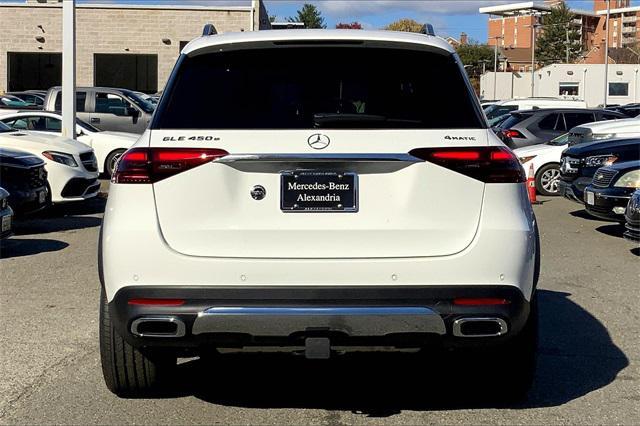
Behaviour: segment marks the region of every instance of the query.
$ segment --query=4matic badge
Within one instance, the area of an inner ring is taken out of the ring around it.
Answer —
[[[451,136],[447,135],[443,138],[446,140],[465,141],[476,141],[476,137],[472,136]]]

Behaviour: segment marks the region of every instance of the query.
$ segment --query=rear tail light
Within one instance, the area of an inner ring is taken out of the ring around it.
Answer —
[[[200,148],[133,148],[123,154],[118,163],[117,168],[112,177],[112,183],[153,183],[209,162],[229,154],[222,149]]]
[[[495,146],[494,147],[450,148],[420,148],[410,151],[410,155],[446,168],[487,183],[518,183],[526,181],[526,177],[517,157],[508,148]]]
[[[512,138],[517,138],[526,139],[526,137],[520,132],[516,130],[510,129],[506,129],[508,130],[503,130],[502,133],[505,137]]]

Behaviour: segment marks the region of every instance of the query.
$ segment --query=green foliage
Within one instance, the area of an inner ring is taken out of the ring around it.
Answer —
[[[326,26],[323,18],[320,12],[315,5],[305,3],[300,10],[297,11],[297,16],[287,18],[288,22],[302,22],[305,24],[305,28],[317,29],[320,28],[324,29]]]
[[[569,54],[569,63],[573,62],[579,57],[582,52],[582,47],[581,36],[576,27],[571,24],[574,17],[570,10],[563,2],[557,6],[552,8],[551,13],[543,17],[542,27],[542,34],[537,38],[536,45],[536,58],[538,62],[544,66],[553,63],[562,63],[566,62],[567,46]]]
[[[412,19],[401,19],[388,25],[384,29],[386,30],[395,31],[414,32],[419,33],[424,25]]]
[[[494,64],[494,48],[488,45],[472,43],[467,44],[462,44],[457,47],[457,53],[466,69],[469,76],[476,76],[481,74],[483,69],[483,60],[487,71],[492,71]]]

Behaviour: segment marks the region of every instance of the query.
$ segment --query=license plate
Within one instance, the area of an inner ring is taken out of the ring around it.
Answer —
[[[46,191],[40,191],[38,195],[39,203],[43,204],[46,200]]]
[[[595,203],[595,194],[592,192],[587,191],[586,194],[587,204],[592,205],[596,204]]]
[[[3,233],[10,230],[11,229],[12,217],[11,215],[7,215],[2,217],[1,232],[3,232]]]
[[[357,175],[353,173],[346,173],[323,171],[297,171],[295,172],[286,172],[281,175],[281,210],[287,212],[357,212]]]

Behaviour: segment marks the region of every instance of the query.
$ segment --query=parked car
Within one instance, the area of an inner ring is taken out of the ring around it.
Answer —
[[[508,118],[499,125],[500,130],[497,134],[506,145],[513,149],[544,143],[564,134],[573,128],[582,124],[600,121],[626,118],[623,114],[602,109],[570,108],[547,108],[543,109],[529,110],[512,112]]]
[[[26,91],[22,92],[10,92],[6,94],[12,95],[18,98],[28,104],[32,106],[37,106],[42,107],[44,103],[45,95],[39,92],[33,91]]]
[[[568,145],[568,133],[564,134],[546,143],[515,149],[514,153],[519,159],[524,169],[527,174],[532,164],[534,168],[534,172],[536,190],[540,195],[552,196],[559,195],[558,186],[558,182],[560,178],[560,165],[561,155]]]
[[[26,131],[17,131],[0,122],[0,147],[28,152],[40,158],[45,162],[48,175],[48,183],[50,187],[50,201],[54,203],[61,203],[82,200],[96,196],[101,185],[97,180],[98,175],[96,159],[92,148],[78,141],[57,136],[33,133]]]
[[[101,130],[125,132],[141,134],[147,127],[155,108],[152,104],[142,99],[132,91],[125,89],[98,87],[79,87],[76,91],[76,101],[77,117]],[[62,108],[62,98],[61,87],[52,87],[48,92],[45,101],[44,110],[60,112]]]
[[[625,217],[626,222],[625,226],[626,230],[623,235],[628,240],[638,243],[640,242],[640,190],[636,190],[633,194],[626,208]]]
[[[204,348],[275,346],[292,351],[302,346],[307,358],[328,358],[335,348],[359,349],[367,346],[418,347],[440,344],[470,354],[464,363],[490,373],[497,394],[522,395],[530,385],[535,366],[537,318],[536,286],[540,254],[536,222],[527,196],[521,164],[487,126],[478,101],[450,43],[430,35],[388,31],[288,30],[220,34],[194,40],[183,50],[148,130],[120,159],[112,182],[101,232],[99,258],[102,284],[100,344],[103,376],[109,389],[118,395],[139,395],[154,391],[162,376],[175,368],[177,354],[198,354]],[[362,69],[377,70],[363,76]]]
[[[561,155],[560,180],[558,184],[560,194],[569,199],[584,205],[584,189],[591,184],[595,171],[601,167],[612,165],[617,162],[640,160],[640,139],[616,139],[612,140],[577,145],[567,148]]]
[[[502,117],[518,110],[526,110],[544,108],[587,108],[586,103],[583,101],[549,98],[525,98],[521,99],[516,99],[500,101],[491,106],[485,110],[485,114],[488,120],[490,126],[494,126],[497,121]]]
[[[636,138],[640,137],[640,118],[630,118],[626,119],[584,124],[571,129],[569,133],[569,145],[572,146],[578,144],[605,140],[617,138]]]
[[[140,135],[131,133],[103,131],[77,118],[77,140],[93,148],[97,159],[98,171],[110,177],[118,158],[138,139]],[[34,132],[55,135],[60,135],[62,126],[62,115],[55,112],[41,111],[39,112],[22,112],[0,116],[0,121],[17,130],[28,130]]]
[[[19,110],[38,110],[42,108],[30,104],[13,95],[5,94],[0,96],[0,116],[11,113],[16,112]]]
[[[640,153],[639,160],[624,162],[616,162],[612,165],[600,168],[595,172],[591,186],[587,186],[584,192],[584,197],[585,209],[592,215],[601,219],[616,221],[623,223],[625,222],[624,214],[632,194],[636,189],[640,188]]]
[[[619,106],[607,107],[607,109],[613,111],[618,112],[623,114],[629,118],[637,117],[640,113],[640,103],[635,103]]]
[[[4,239],[9,237],[12,233],[12,229],[13,211],[9,204],[9,192],[4,189],[5,188],[0,187],[0,239]]]
[[[45,169],[45,162],[41,159],[26,152],[2,148],[0,145],[0,186],[8,192],[8,204],[16,215],[22,215],[36,212],[45,208],[48,204],[49,195],[47,181],[47,173]]]

